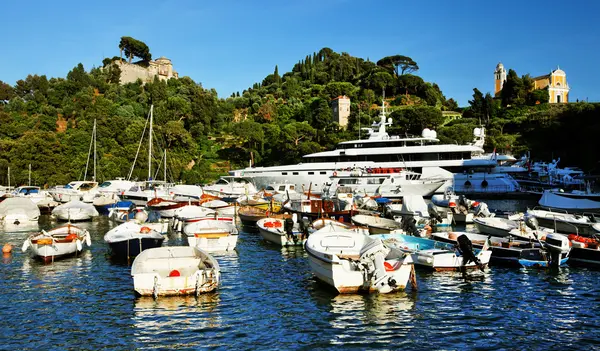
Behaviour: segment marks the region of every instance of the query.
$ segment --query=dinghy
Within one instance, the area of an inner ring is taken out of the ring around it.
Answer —
[[[460,271],[466,269],[479,269],[483,270],[489,263],[491,256],[491,252],[487,248],[480,250],[473,250],[471,242],[464,236],[457,238],[459,242],[459,247],[449,244],[436,241],[429,239],[410,236],[398,233],[374,235],[376,237],[381,238],[386,245],[397,248],[412,255],[413,262],[417,265],[437,271]]]
[[[82,251],[84,242],[88,247],[91,246],[91,234],[86,230],[71,224],[60,226],[48,231],[43,231],[32,235],[26,239],[22,247],[22,251],[25,252],[29,249],[33,252],[35,256],[40,258],[46,262],[52,262],[57,259],[69,255],[77,254]]]
[[[572,246],[569,255],[568,265],[588,267],[600,268],[600,241],[596,238],[588,238],[572,234],[568,236]]]
[[[389,233],[395,230],[401,229],[401,223],[391,219],[384,218],[366,215],[356,215],[352,217],[352,222],[359,226],[363,226],[368,228],[371,234],[380,234]]]
[[[485,218],[478,218],[480,217],[474,219],[474,223],[477,229],[481,233],[488,234],[497,237],[510,237],[521,240],[537,240],[536,238],[543,239],[550,233],[554,230],[547,228],[539,228],[535,229],[529,226],[526,222],[526,220],[518,220],[518,221],[502,218],[493,217]]]
[[[282,219],[276,218],[264,218],[257,221],[257,226],[261,235],[265,240],[280,246],[302,246],[308,236],[308,228],[309,224],[304,220],[300,222],[303,224],[298,224],[291,218]]]
[[[137,256],[141,251],[151,248],[160,247],[165,239],[165,237],[155,230],[145,224],[139,224],[134,221],[130,221],[119,225],[106,233],[103,240],[108,243],[113,255],[117,257],[126,258]]]
[[[304,247],[309,256],[309,264],[314,275],[321,281],[333,287],[340,293],[374,292],[387,293],[405,289],[411,276],[413,269],[411,255],[385,245],[380,240],[355,232],[341,229],[336,231],[318,231],[310,235]]]
[[[208,252],[214,252],[231,251],[235,249],[238,237],[238,231],[234,224],[230,222],[215,220],[204,220],[187,225],[184,229],[184,233],[186,234],[189,246],[196,247]]]
[[[218,287],[220,280],[220,269],[217,261],[206,252],[195,247],[178,246],[180,247],[164,247],[148,249],[137,256],[132,265],[131,272],[133,279],[135,293],[142,296],[152,296],[156,299],[160,296],[188,295],[205,293],[213,291]]]
[[[571,214],[564,212],[557,212],[549,210],[537,209],[527,210],[527,215],[535,217],[540,226],[553,229],[557,232],[568,234],[574,233],[585,236],[591,236],[600,234],[600,224],[594,216],[590,216],[575,214]]]
[[[85,203],[81,201],[77,200],[73,200],[61,205],[55,207],[52,211],[52,215],[59,220],[64,221],[68,221],[72,222],[77,221],[88,221],[95,217],[99,216],[99,213],[91,203]]]

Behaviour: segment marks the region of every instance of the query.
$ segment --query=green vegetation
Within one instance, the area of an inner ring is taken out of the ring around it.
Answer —
[[[93,120],[97,120],[98,135],[99,179],[108,179],[127,175],[134,158],[150,105],[154,105],[155,135],[160,145],[168,150],[168,168],[172,179],[190,183],[205,183],[230,169],[246,166],[251,159],[257,165],[273,165],[301,161],[301,155],[331,148],[339,141],[357,138],[361,127],[369,126],[379,113],[383,90],[394,123],[390,132],[396,134],[420,134],[423,128],[435,128],[442,142],[471,142],[473,128],[484,124],[488,130],[487,148],[517,154],[531,149],[532,156],[542,159],[559,156],[567,163],[591,169],[598,165],[593,151],[599,150],[599,121],[600,105],[583,103],[551,106],[547,103],[547,91],[530,91],[531,79],[527,76],[519,77],[511,70],[500,98],[496,99],[475,89],[470,105],[463,111],[463,118],[447,122],[441,112],[460,110],[453,99],[447,99],[436,84],[427,82],[417,75],[418,65],[412,58],[400,55],[385,57],[376,63],[324,48],[299,61],[290,71],[281,75],[276,65],[273,73],[248,89],[224,99],[218,99],[216,91],[206,89],[188,77],[144,84],[140,82],[119,85],[120,68],[110,63],[116,58],[104,60],[103,67],[86,71],[80,63],[63,78],[30,75],[11,86],[0,81],[0,183],[7,184],[5,169],[11,167],[11,185],[27,181],[28,164],[32,165],[32,182],[42,185],[63,184],[74,179],[81,179],[87,156]],[[333,122],[330,101],[342,94],[351,98],[351,114],[346,130]],[[135,56],[147,61],[151,59],[149,47],[133,38],[122,37],[119,47],[130,60]],[[139,179],[146,178],[147,154],[142,150],[133,176]],[[161,162],[158,154],[155,167]]]

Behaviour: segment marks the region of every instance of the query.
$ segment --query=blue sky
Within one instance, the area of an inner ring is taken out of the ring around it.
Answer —
[[[375,61],[385,56],[399,54],[412,57],[420,66],[419,74],[427,81],[436,82],[448,98],[453,97],[462,107],[468,103],[474,86],[485,92],[493,90],[493,71],[499,61],[519,74],[543,75],[559,66],[566,72],[571,91],[570,100],[600,101],[599,69],[600,1],[511,0],[499,2],[477,1],[362,1],[340,0],[260,1],[93,1],[9,1],[3,1],[1,27],[3,34],[0,59],[0,80],[12,84],[30,74],[44,74],[50,77],[63,77],[80,61],[87,69],[100,65],[103,58],[119,55],[118,43],[121,36],[132,36],[147,43],[154,57],[167,56],[181,75],[187,75],[207,88],[215,88],[222,98],[260,81],[278,65],[280,73],[289,71],[298,60],[324,47]]]

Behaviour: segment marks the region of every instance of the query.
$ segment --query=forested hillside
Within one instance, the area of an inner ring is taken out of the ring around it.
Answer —
[[[231,168],[246,166],[251,159],[258,165],[269,165],[299,161],[303,154],[330,148],[337,142],[358,137],[358,128],[368,126],[378,114],[384,89],[386,104],[394,121],[391,132],[397,134],[419,134],[424,127],[437,129],[441,141],[462,143],[472,140],[472,129],[481,124],[487,126],[489,137],[486,147],[519,154],[529,149],[535,158],[563,157],[565,162],[591,169],[597,166],[599,145],[599,105],[583,103],[553,106],[544,103],[543,92],[536,91],[534,97],[527,89],[527,80],[514,75],[508,78],[521,81],[508,84],[516,87],[497,100],[474,89],[474,98],[464,112],[464,118],[447,123],[442,115],[442,110],[460,110],[454,100],[446,98],[438,86],[419,78],[417,61],[397,54],[374,62],[324,48],[303,58],[288,72],[281,74],[275,65],[274,72],[252,87],[224,99],[218,97],[216,91],[206,89],[188,77],[144,84],[140,82],[119,85],[119,68],[111,63],[120,57],[103,60],[102,67],[87,70],[79,63],[63,78],[29,75],[12,86],[0,81],[0,183],[7,184],[6,168],[11,167],[11,184],[26,182],[28,165],[32,165],[32,182],[41,185],[55,185],[82,178],[89,150],[93,120],[97,119],[98,176],[99,180],[128,176],[150,108],[154,104],[154,132],[161,149],[168,149],[168,174],[173,180],[194,183],[208,182]],[[344,130],[333,121],[330,100],[341,95],[350,96],[352,103],[348,128]],[[127,57],[140,56],[142,66],[151,56],[148,48],[136,41],[131,41],[132,48],[120,43]],[[133,174],[135,179],[147,178],[147,152],[143,146]],[[162,156],[159,149],[154,166],[156,170]]]

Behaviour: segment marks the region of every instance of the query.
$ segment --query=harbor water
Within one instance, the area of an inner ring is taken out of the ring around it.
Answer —
[[[512,350],[573,349],[589,350],[600,348],[600,271],[563,267],[558,270],[489,268],[484,272],[457,273],[417,271],[418,290],[408,288],[406,292],[383,295],[337,295],[312,277],[306,253],[301,249],[280,249],[262,241],[259,234],[244,230],[240,234],[236,253],[216,256],[221,266],[222,280],[219,291],[198,297],[138,298],[133,294],[133,283],[128,262],[113,262],[102,236],[115,225],[103,217],[82,225],[92,233],[92,247],[79,256],[45,265],[19,250],[29,232],[4,231],[0,233],[0,243],[12,243],[15,247],[12,254],[3,256],[0,272],[0,331],[0,350],[54,350],[211,349],[234,350],[406,349],[449,350],[484,349]],[[164,245],[187,245],[184,237],[171,233]],[[57,224],[44,217],[39,226],[46,229]]]

